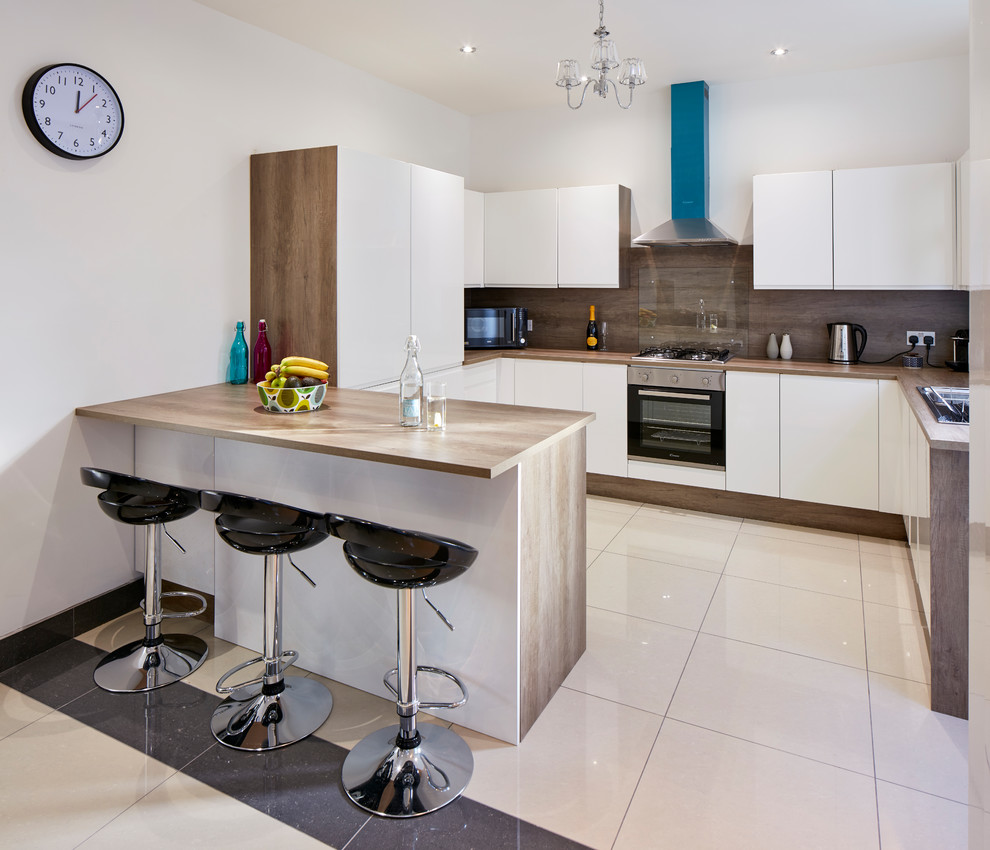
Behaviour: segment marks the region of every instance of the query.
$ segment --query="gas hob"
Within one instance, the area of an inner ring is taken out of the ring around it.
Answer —
[[[641,362],[676,361],[684,361],[705,362],[715,364],[723,364],[733,356],[729,349],[714,347],[703,347],[686,344],[666,344],[659,347],[646,348],[637,355],[633,356],[631,360]]]

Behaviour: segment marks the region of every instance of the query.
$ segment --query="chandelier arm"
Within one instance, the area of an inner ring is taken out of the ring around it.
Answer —
[[[613,90],[615,94],[616,101],[620,108],[626,110],[631,107],[633,98],[634,86],[630,85],[629,87],[630,95],[628,103],[625,105],[622,104],[618,93],[619,85],[610,80],[608,82],[612,84]]]
[[[571,109],[576,110],[580,108],[583,104],[588,87],[594,81],[591,80],[587,81],[582,89],[581,98],[578,104],[576,105],[571,104],[570,94],[573,87],[567,87],[567,104]]]

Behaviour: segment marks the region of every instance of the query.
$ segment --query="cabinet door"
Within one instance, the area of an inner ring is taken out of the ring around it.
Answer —
[[[780,375],[773,373],[756,373],[730,371],[726,375],[725,418],[726,428],[726,490],[776,497],[780,496]]]
[[[583,410],[596,414],[596,419],[587,428],[587,472],[627,477],[627,366],[620,364],[598,364],[584,363],[583,368]]]
[[[464,288],[479,288],[484,286],[484,251],[485,245],[484,222],[485,197],[484,193],[468,190],[464,190],[464,231],[465,235],[464,252]]]
[[[908,406],[897,380],[880,380],[878,384],[879,412],[879,511],[903,515],[905,511],[906,478],[904,472],[905,443],[907,438],[904,428],[904,409]]]
[[[839,289],[952,289],[954,276],[954,228],[953,163],[930,164],[833,171],[833,196],[834,288]]]
[[[583,409],[583,375],[581,363],[553,361],[521,360],[515,360],[515,375],[514,380],[516,405],[563,409],[579,411]]]
[[[780,379],[780,496],[784,498],[874,510],[878,510],[878,385],[876,380],[782,375]]]
[[[463,177],[418,166],[411,166],[411,215],[410,322],[408,332],[419,336],[422,347],[419,363],[425,372],[462,363],[464,348],[464,303],[463,280],[464,258],[464,194]]]
[[[557,284],[561,287],[619,288],[620,206],[618,185],[561,188],[557,190]]]
[[[403,344],[410,326],[410,164],[347,149],[339,149],[337,191],[337,329],[338,387],[361,387],[396,379],[404,363]]]
[[[488,193],[485,196],[485,286],[518,287],[557,287],[557,189]]]
[[[833,289],[832,250],[832,171],[758,175],[753,178],[753,213],[754,289]]]

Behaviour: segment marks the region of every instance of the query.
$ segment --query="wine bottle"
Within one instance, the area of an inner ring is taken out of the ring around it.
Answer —
[[[590,308],[590,315],[587,327],[586,340],[587,350],[595,350],[598,344],[598,333],[597,324],[595,318],[595,308],[593,304]]]
[[[255,383],[263,381],[273,362],[271,347],[267,335],[266,319],[259,319],[258,333],[253,350],[252,364],[253,368],[251,380]]]
[[[405,348],[407,355],[406,362],[400,376],[400,425],[411,427],[419,426],[422,421],[423,395],[423,375],[418,362],[418,353],[421,347],[417,336],[411,335],[406,338]]]
[[[229,380],[230,384],[246,384],[248,379],[248,350],[244,335],[244,322],[238,321],[236,327],[235,337],[230,351]]]

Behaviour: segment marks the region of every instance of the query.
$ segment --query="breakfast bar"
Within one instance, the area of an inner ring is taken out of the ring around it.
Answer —
[[[311,510],[339,513],[461,540],[481,550],[476,562],[459,580],[427,592],[455,628],[452,633],[424,607],[418,637],[422,662],[455,671],[469,686],[469,703],[443,718],[510,743],[520,742],[585,649],[585,428],[595,417],[589,413],[450,400],[445,432],[399,426],[395,395],[329,387],[322,408],[303,414],[273,414],[262,408],[255,387],[223,384],[78,408],[76,415],[134,426],[137,446],[167,446],[169,439],[193,440],[201,461],[175,464],[172,483],[199,486],[204,477],[217,489],[288,503]],[[345,562],[338,543],[331,539],[296,559],[317,584],[315,590],[290,571],[285,582],[284,646],[300,651],[299,666],[345,684],[389,698],[381,676],[395,664],[394,602],[354,574]],[[216,637],[257,651],[261,633],[262,595],[246,557],[208,536],[185,557],[207,560],[212,568]],[[138,451],[137,474],[143,474]]]

